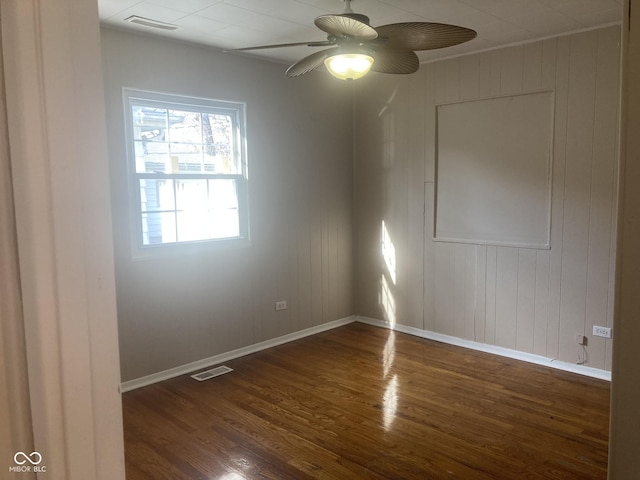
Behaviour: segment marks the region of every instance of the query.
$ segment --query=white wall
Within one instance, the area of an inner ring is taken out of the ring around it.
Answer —
[[[352,144],[351,95],[348,85],[317,73],[294,79],[284,77],[285,66],[224,54],[209,48],[103,29],[102,38],[109,139],[122,378],[127,381],[353,314],[352,263]],[[247,103],[251,248],[217,250],[208,254],[133,261],[130,250],[122,98],[122,86]],[[274,312],[274,301],[287,300],[288,310]]]
[[[613,326],[614,253],[620,28],[613,27],[424,65],[418,74],[407,78],[371,76],[364,80],[357,102],[356,208],[357,236],[357,313],[430,331],[575,363],[578,359],[577,333],[588,336],[585,366],[611,370],[611,341],[592,336],[592,325]],[[544,90],[555,91],[554,159],[552,175],[551,250],[459,244],[432,241],[435,179],[435,106],[439,104]],[[396,256],[395,283],[381,255],[380,234],[383,221]]]

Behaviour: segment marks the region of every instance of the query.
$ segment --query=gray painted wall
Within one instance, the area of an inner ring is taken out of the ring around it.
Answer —
[[[361,81],[356,110],[356,277],[358,314],[448,335],[570,362],[585,360],[585,366],[611,370],[611,341],[592,336],[592,325],[613,326],[618,116],[619,49],[620,28],[613,27],[424,65],[417,74],[406,77],[369,76]],[[552,169],[551,250],[437,242],[432,241],[434,216],[436,104],[553,89],[555,96],[554,156]],[[583,352],[577,344],[576,334],[587,335],[588,343]]]
[[[319,74],[290,80],[283,75],[287,66],[247,59],[192,45],[105,29],[101,30],[110,160],[122,381],[134,379],[353,314],[352,242],[352,107],[350,86]],[[131,252],[122,99],[122,86],[162,92],[244,102],[247,106],[251,246],[247,248],[215,250],[203,255],[183,255],[158,259],[132,260]],[[287,300],[289,309],[275,313],[274,301]]]

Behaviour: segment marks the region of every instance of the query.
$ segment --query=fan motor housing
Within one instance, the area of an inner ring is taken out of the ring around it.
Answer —
[[[366,24],[370,26],[370,18],[367,16],[363,14],[355,13],[345,13],[340,16],[343,16],[348,17]]]

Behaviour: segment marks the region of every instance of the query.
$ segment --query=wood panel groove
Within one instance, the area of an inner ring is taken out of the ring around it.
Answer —
[[[527,479],[602,480],[606,478],[608,430],[609,386],[606,382],[436,342],[359,323],[355,323],[228,362],[234,372],[203,382],[196,382],[186,375],[123,394],[127,479],[333,479],[417,479],[514,480]]]

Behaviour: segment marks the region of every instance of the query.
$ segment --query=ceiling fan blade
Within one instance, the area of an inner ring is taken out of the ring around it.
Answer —
[[[278,44],[268,45],[249,47],[234,49],[224,50],[225,53],[232,52],[237,52],[266,49],[287,47],[302,46],[318,47],[323,46],[328,46],[333,45],[333,42],[327,41],[311,41],[307,42],[302,42],[292,43]]]
[[[328,34],[338,37],[347,37],[365,40],[371,40],[378,37],[378,33],[375,28],[355,18],[348,16],[348,14],[342,15],[329,14],[317,17],[314,22],[316,26]]]
[[[286,72],[287,77],[296,77],[314,70],[322,65],[327,55],[338,47],[334,48],[326,49],[315,53],[303,58],[288,68]]]
[[[373,52],[374,62],[370,70],[381,73],[394,74],[410,74],[416,72],[419,68],[419,60],[417,55],[412,51],[399,51],[384,49]]]
[[[471,40],[476,37],[477,33],[473,30],[463,27],[452,25],[438,23],[420,22],[406,22],[384,25],[376,28],[380,39],[387,39],[384,45],[384,49],[397,50],[428,50],[454,46]]]

